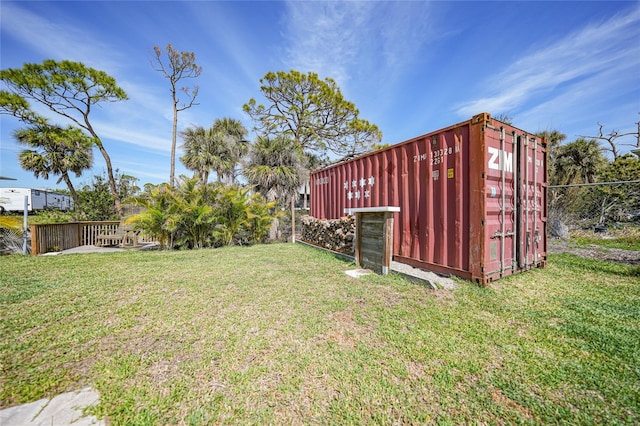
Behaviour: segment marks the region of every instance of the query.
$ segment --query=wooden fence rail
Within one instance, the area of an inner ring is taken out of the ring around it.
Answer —
[[[95,245],[97,236],[102,232],[115,232],[120,224],[120,221],[94,221],[92,222],[76,222],[52,224],[35,224],[30,226],[31,234],[31,254],[35,255],[44,253],[64,250],[85,245]],[[139,241],[144,242],[149,242],[154,239],[146,238],[141,234]]]

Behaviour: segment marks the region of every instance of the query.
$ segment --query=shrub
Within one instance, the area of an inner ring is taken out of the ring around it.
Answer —
[[[259,194],[251,193],[251,189],[235,185],[226,186],[220,183],[200,184],[197,179],[182,179],[175,188],[166,184],[162,184],[148,189],[142,196],[137,197],[136,203],[145,208],[143,212],[127,220],[137,227],[158,240],[163,247],[174,248],[192,248],[215,247],[226,245],[257,243],[263,240],[275,215],[273,211],[275,203],[268,203]]]

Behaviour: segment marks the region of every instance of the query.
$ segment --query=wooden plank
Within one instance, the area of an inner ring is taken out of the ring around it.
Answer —
[[[382,259],[383,251],[376,247],[368,247],[362,250],[363,255],[371,259],[375,259],[378,258]]]
[[[36,256],[39,252],[39,246],[37,243],[37,226],[33,225],[30,226],[31,236],[31,253]]]
[[[362,245],[361,241],[362,241],[362,213],[356,213],[356,224],[355,237],[354,252],[355,257],[357,266],[362,266],[361,259],[362,261],[361,249]]]

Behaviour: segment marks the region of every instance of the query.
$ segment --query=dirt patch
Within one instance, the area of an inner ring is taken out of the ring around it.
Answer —
[[[510,398],[506,395],[498,388],[494,388],[491,392],[491,398],[493,402],[501,406],[507,407],[520,413],[527,419],[532,419],[533,415],[530,409],[521,405],[514,400]]]
[[[577,246],[569,241],[557,239],[559,240],[549,240],[549,244],[548,253],[553,254],[568,253],[591,259],[610,261],[631,265],[640,265],[640,251],[635,251],[612,248],[608,248],[596,245]]]
[[[333,343],[337,343],[342,346],[352,349],[356,346],[359,327],[355,320],[353,313],[350,311],[335,312],[331,316],[335,325],[324,335],[326,340]]]
[[[164,383],[173,378],[180,376],[180,371],[179,366],[175,362],[164,359],[154,363],[149,367],[148,372],[149,375],[152,380],[157,383]]]

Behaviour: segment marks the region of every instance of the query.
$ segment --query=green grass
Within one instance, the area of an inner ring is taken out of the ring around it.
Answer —
[[[92,385],[101,393],[100,404],[92,413],[109,418],[112,424],[200,424],[223,423],[258,424],[499,423],[638,424],[640,420],[640,280],[624,265],[587,260],[569,255],[551,256],[549,266],[502,280],[485,289],[462,281],[456,291],[431,290],[394,276],[351,279],[342,272],[354,266],[303,245],[278,244],[182,252],[133,252],[42,257],[0,256],[1,361],[0,406],[5,407]]]
[[[608,248],[622,249],[627,250],[640,251],[640,227],[636,226],[628,226],[620,229],[611,229],[605,234],[596,234],[591,231],[576,231],[572,232],[571,241],[576,244],[581,246],[596,245]]]

